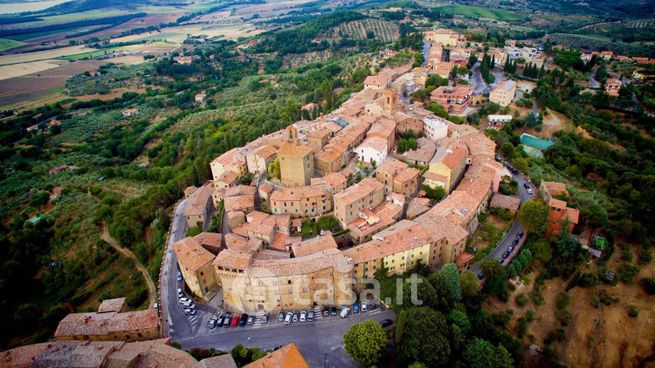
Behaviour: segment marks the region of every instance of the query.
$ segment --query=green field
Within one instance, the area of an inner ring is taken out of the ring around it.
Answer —
[[[458,15],[475,18],[487,18],[502,21],[512,22],[525,20],[529,17],[525,14],[503,10],[463,5],[447,5],[434,8],[436,10],[438,10],[447,14]]]
[[[9,39],[1,39],[0,37],[0,52],[14,48],[21,46],[23,43],[13,40]]]

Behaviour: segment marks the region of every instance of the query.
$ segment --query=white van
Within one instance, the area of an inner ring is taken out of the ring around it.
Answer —
[[[341,318],[346,318],[348,316],[350,309],[347,307],[346,307],[342,309],[341,314],[340,313]]]
[[[288,312],[285,317],[284,322],[284,323],[288,325],[289,324],[291,323],[292,313]]]

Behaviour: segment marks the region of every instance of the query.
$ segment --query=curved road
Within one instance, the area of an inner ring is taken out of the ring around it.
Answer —
[[[157,290],[153,281],[145,267],[130,249],[120,246],[118,241],[109,234],[107,226],[103,224],[101,232],[101,239],[105,241],[122,255],[128,258],[132,261],[139,272],[143,275],[148,289],[149,299],[149,307],[152,307],[157,301]]]
[[[510,262],[513,257],[519,252],[527,237],[522,225],[518,219],[516,216],[512,225],[501,241],[500,240],[495,249],[483,259],[497,259],[501,264],[505,265]],[[535,197],[536,189],[522,173],[512,175],[514,180],[518,182],[519,197],[522,203]],[[520,232],[524,233],[518,244],[517,243],[509,257],[503,262],[502,256],[510,247],[516,237]],[[481,271],[477,264],[471,267],[471,271],[480,276],[482,275]],[[533,189],[533,194],[529,194],[524,186],[526,183]]]

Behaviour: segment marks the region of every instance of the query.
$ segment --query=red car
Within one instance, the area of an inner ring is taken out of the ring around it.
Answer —
[[[240,319],[240,316],[238,315],[234,315],[231,320],[230,323],[230,327],[237,327]]]

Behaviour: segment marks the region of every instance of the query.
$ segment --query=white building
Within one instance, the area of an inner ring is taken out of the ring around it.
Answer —
[[[435,142],[442,139],[447,137],[448,133],[448,126],[447,121],[439,117],[430,117],[423,119],[425,136]]]
[[[387,157],[388,151],[388,145],[387,140],[379,137],[369,137],[361,144],[354,150],[358,157],[358,160],[362,162],[370,163],[374,161],[379,164]]]
[[[487,116],[488,122],[490,127],[503,128],[504,124],[508,123],[513,119],[512,115],[489,115]]]

